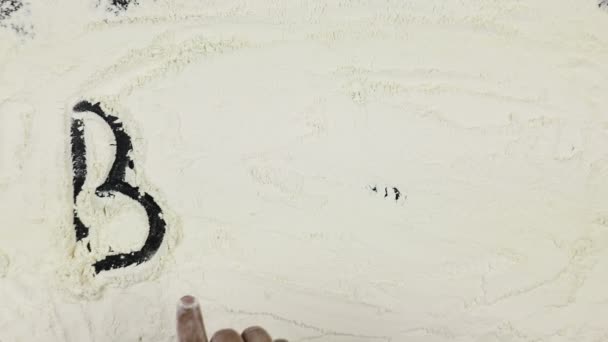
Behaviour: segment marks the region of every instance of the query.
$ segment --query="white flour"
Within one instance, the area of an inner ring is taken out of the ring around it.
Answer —
[[[608,339],[608,295],[604,289],[608,276],[608,16],[594,1],[483,1],[243,1],[141,0],[125,10],[95,1],[27,1],[0,24],[0,341],[174,341],[175,302],[186,293],[200,298],[209,330],[258,324],[291,341],[602,341]],[[167,229],[158,251],[145,263],[95,273],[92,265],[109,255],[140,250],[148,237],[148,216],[139,203],[120,194],[102,198],[94,192],[106,180],[117,150],[110,126],[90,112],[75,113],[73,107],[82,100],[99,104],[106,114],[117,116],[132,141],[134,167],[126,169],[125,182],[155,198]],[[87,177],[75,204],[82,221],[90,228],[89,235],[77,243],[73,221],[73,193],[71,119],[83,119]]]

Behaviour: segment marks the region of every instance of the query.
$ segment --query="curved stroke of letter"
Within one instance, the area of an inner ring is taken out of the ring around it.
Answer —
[[[138,251],[109,255],[93,264],[96,273],[143,263],[152,258],[161,246],[166,229],[166,223],[163,218],[162,211],[152,196],[131,185],[125,181],[126,167],[134,168],[133,161],[129,155],[133,148],[130,136],[124,130],[123,126],[118,117],[106,114],[101,108],[99,103],[93,104],[83,100],[72,109],[76,112],[91,112],[99,116],[112,130],[116,143],[116,154],[108,176],[102,184],[96,188],[96,195],[100,197],[113,196],[115,192],[122,194],[137,202],[145,209],[148,219],[149,231],[148,236],[142,248]],[[74,195],[74,205],[86,178],[86,147],[84,139],[84,122],[79,119],[72,119],[72,155]],[[74,208],[74,222],[77,242],[88,236],[89,228],[84,225],[78,216],[77,210]]]

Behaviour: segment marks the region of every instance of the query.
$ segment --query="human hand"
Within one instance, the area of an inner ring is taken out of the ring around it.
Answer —
[[[201,311],[198,301],[193,296],[184,296],[179,300],[177,311],[177,333],[179,342],[208,342]],[[273,341],[269,334],[261,327],[255,326],[245,329],[240,336],[235,330],[229,329],[220,330],[213,335],[210,342],[271,342]],[[285,340],[275,340],[275,342],[288,342]]]

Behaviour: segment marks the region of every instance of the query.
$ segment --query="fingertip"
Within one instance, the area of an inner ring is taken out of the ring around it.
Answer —
[[[199,305],[195,297],[191,296],[185,296],[179,299],[177,307],[177,328],[178,340],[181,342],[207,342],[207,338]]]
[[[186,295],[181,298],[180,299],[178,303],[178,308],[185,309],[190,309],[195,308],[199,306],[198,302],[196,298],[190,295]]]
[[[240,335],[234,330],[230,329],[223,329],[215,333],[211,339],[211,342],[243,342]]]
[[[258,326],[253,326],[244,330],[242,334],[242,337],[245,342],[272,342],[272,339],[266,330]]]

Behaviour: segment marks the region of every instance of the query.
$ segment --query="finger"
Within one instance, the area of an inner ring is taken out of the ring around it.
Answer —
[[[231,329],[225,329],[219,331],[214,334],[211,340],[211,342],[243,342],[243,341],[240,336],[237,332]]]
[[[208,342],[205,330],[199,303],[193,296],[184,296],[179,300],[177,311],[177,326],[178,342]]]
[[[268,333],[262,328],[257,326],[253,326],[248,328],[243,332],[242,337],[245,342],[272,342],[272,339]]]

